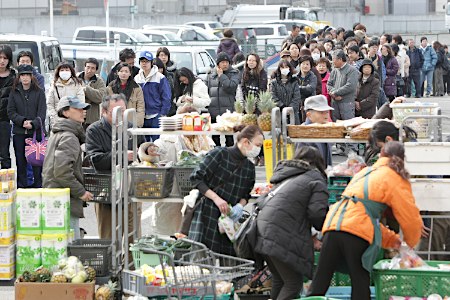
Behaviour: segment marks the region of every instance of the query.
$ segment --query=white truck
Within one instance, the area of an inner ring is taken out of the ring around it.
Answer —
[[[233,27],[241,27],[256,24],[260,24],[268,20],[293,20],[304,21],[315,31],[325,26],[327,22],[318,21],[318,12],[322,8],[312,7],[294,7],[286,5],[248,5],[242,4],[237,6],[230,10],[226,10],[222,18],[222,22],[224,26]]]

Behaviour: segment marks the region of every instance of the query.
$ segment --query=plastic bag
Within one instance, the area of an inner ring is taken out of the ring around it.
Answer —
[[[362,157],[357,155],[354,151],[350,151],[347,160],[331,168],[327,169],[328,173],[328,176],[353,176],[365,167],[366,167],[366,165],[363,158]]]
[[[428,269],[432,268],[425,263],[415,252],[414,249],[410,248],[405,244],[402,244],[399,251],[399,254],[392,258],[390,262],[386,262],[381,265],[382,269],[408,269],[417,268]]]
[[[216,124],[213,124],[213,129],[218,131],[227,132],[232,131],[234,126],[237,126],[241,124],[243,114],[237,113],[238,112],[233,112],[231,113],[228,109],[223,115],[217,116],[216,120]]]
[[[229,216],[221,215],[219,218],[218,222],[219,230],[220,233],[225,233],[232,242],[234,241],[235,234],[239,226],[239,224],[234,222]]]

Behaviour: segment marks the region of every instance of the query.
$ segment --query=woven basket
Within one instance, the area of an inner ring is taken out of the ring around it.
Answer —
[[[349,135],[351,139],[362,140],[368,140],[371,132],[371,128],[357,128],[355,129],[350,131],[349,134]]]
[[[288,132],[288,136],[292,138],[343,138],[345,135],[345,126],[331,126],[309,125],[287,125]]]

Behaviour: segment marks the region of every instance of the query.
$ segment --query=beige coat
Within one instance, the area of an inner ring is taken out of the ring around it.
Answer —
[[[83,83],[84,90],[85,94],[85,101],[91,105],[90,109],[86,112],[86,124],[89,125],[100,119],[100,105],[102,102],[103,98],[106,94],[106,87],[104,82],[102,78],[98,75],[94,75],[91,79],[88,84]],[[84,75],[84,71],[79,76],[81,80]]]
[[[48,93],[47,100],[47,116],[50,118],[52,126],[57,116],[57,105],[61,98],[65,96],[77,96],[80,101],[85,102],[85,95],[84,90],[81,84],[76,82],[71,77],[65,85],[60,78],[55,82],[57,83],[52,84]]]
[[[134,88],[131,94],[130,98],[127,102],[127,108],[133,108],[136,110],[137,120],[137,125],[138,127],[142,127],[144,123],[145,111],[145,106],[144,97],[142,89],[139,86]],[[114,81],[108,85],[107,90],[107,94],[110,95],[114,94],[113,90],[112,89],[112,85],[116,82]]]

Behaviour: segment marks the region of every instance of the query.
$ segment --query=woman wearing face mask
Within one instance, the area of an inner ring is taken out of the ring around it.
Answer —
[[[272,75],[270,85],[270,89],[274,101],[279,108],[282,109],[285,107],[292,107],[294,111],[295,120],[295,124],[300,124],[299,110],[300,104],[300,90],[297,77],[293,77],[293,73],[294,69],[290,63],[286,60],[281,60],[277,68]]]
[[[304,102],[306,98],[316,95],[317,78],[312,71],[312,69],[314,66],[314,62],[310,56],[302,56],[299,61],[300,65],[300,72],[297,77],[299,81],[300,95],[300,102],[301,122],[306,122],[306,113],[304,109]]]
[[[83,87],[81,81],[77,77],[75,71],[71,65],[65,62],[63,62],[56,68],[53,83],[50,88],[47,98],[47,106],[48,116],[52,125],[57,117],[57,112],[56,108],[58,103],[62,97],[67,96],[76,96],[80,101],[85,102],[85,96]]]
[[[257,156],[263,143],[263,131],[257,126],[251,125],[249,126],[239,126],[234,129],[237,134],[237,143],[231,147],[217,147],[207,153],[204,159],[191,175],[190,180],[203,196],[197,203],[189,232],[189,238],[204,244],[213,251],[228,255],[235,255],[232,243],[226,235],[219,232],[218,225],[218,220],[221,214],[228,215],[236,222],[241,218],[243,211],[255,182],[255,166],[250,160]]]
[[[30,187],[27,181],[27,163],[25,155],[25,139],[33,137],[34,132],[36,132],[36,140],[41,141],[44,137],[41,132],[44,125],[46,114],[46,103],[45,94],[43,90],[39,88],[36,78],[32,75],[33,71],[33,67],[29,65],[19,65],[18,70],[19,75],[15,80],[9,98],[7,110],[9,119],[13,122],[13,143],[15,152],[17,168],[17,185],[20,189],[29,187],[38,188],[42,187],[42,167],[32,167],[34,180],[33,184]]]
[[[125,63],[121,63],[116,67],[117,73],[117,78],[110,83],[107,88],[107,95],[120,94],[125,94],[126,100],[127,108],[133,108],[136,110],[137,122],[137,127],[142,127],[144,123],[145,111],[145,105],[143,93],[141,87],[137,84],[132,76],[132,66]]]
[[[314,62],[317,62],[321,57],[321,53],[319,49],[320,48],[316,48],[312,51],[311,52],[311,56]]]

